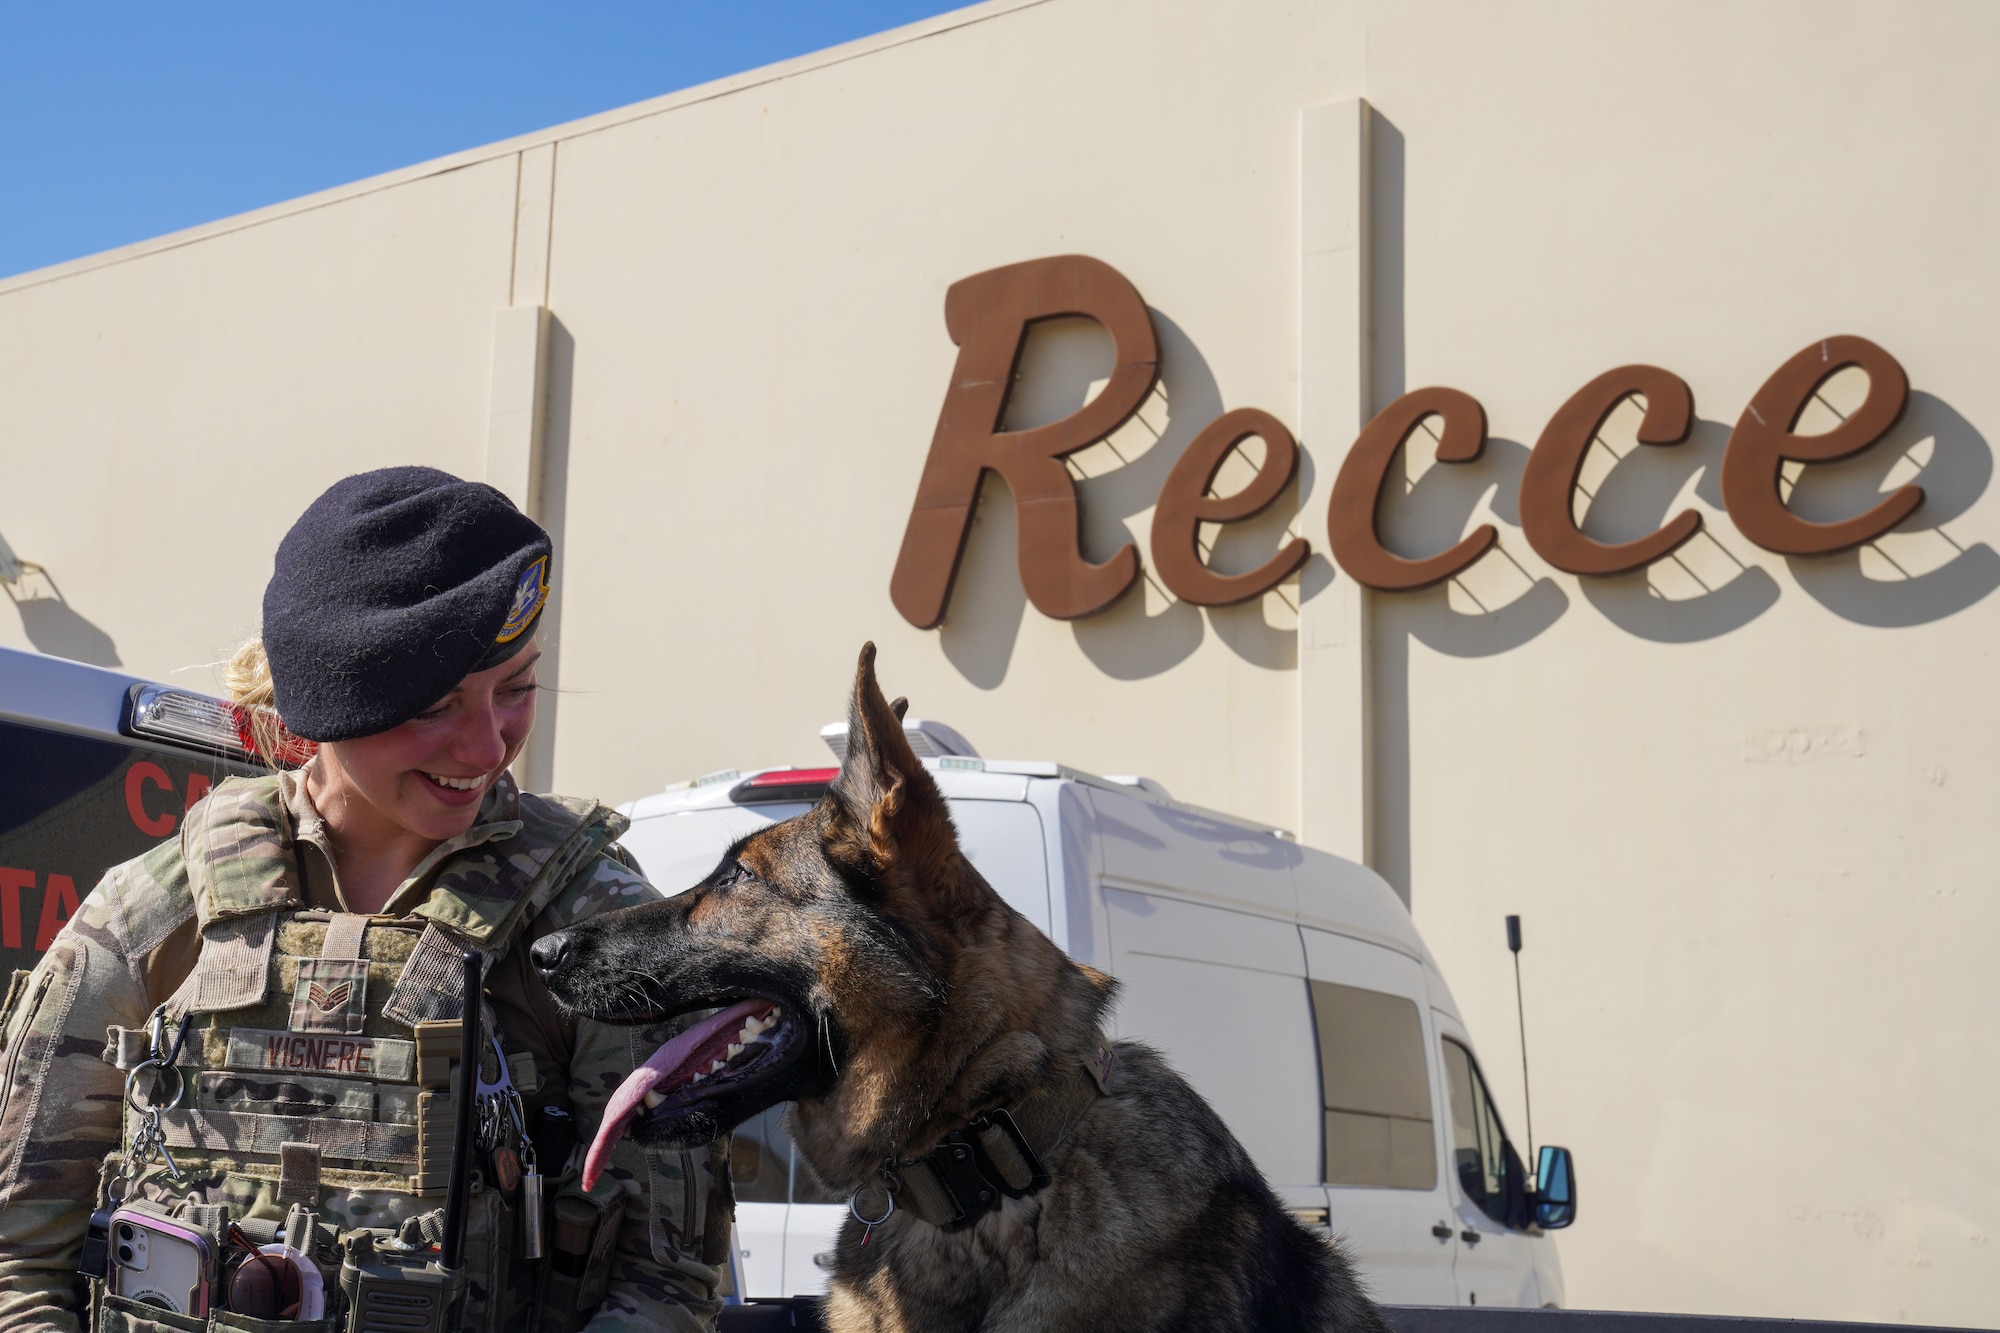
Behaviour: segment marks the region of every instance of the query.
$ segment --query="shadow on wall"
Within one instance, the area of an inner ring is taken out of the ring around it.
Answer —
[[[1439,652],[1462,657],[1488,656],[1513,649],[1539,635],[1564,614],[1570,600],[1552,579],[1531,577],[1501,543],[1455,583],[1471,611],[1455,607],[1446,584],[1413,594],[1388,594],[1373,599],[1378,610],[1390,609],[1402,628]],[[1514,440],[1491,438],[1476,463],[1430,466],[1402,497],[1388,499],[1378,514],[1378,531],[1386,547],[1409,558],[1447,549],[1475,525],[1482,507],[1501,523],[1519,528],[1518,491],[1529,450]]]
[[[565,558],[571,410],[574,386],[575,338],[558,317],[549,316],[539,486],[538,517],[556,551],[550,593],[537,630],[543,653],[537,674],[542,684],[537,697],[538,721],[517,763],[517,771],[528,791],[544,792],[556,789],[554,766],[556,726],[560,703],[561,627],[568,562]]]
[[[1167,671],[1196,651],[1209,631],[1246,661],[1270,669],[1288,669],[1296,663],[1296,622],[1272,624],[1268,599],[1206,611],[1171,597],[1144,564],[1150,538],[1150,513],[1173,465],[1200,430],[1224,411],[1212,370],[1191,339],[1168,316],[1151,311],[1162,357],[1160,382],[1136,415],[1108,440],[1069,457],[1078,488],[1084,556],[1101,563],[1129,541],[1142,552],[1142,577],[1104,613],[1071,623],[1075,641],[1097,668],[1115,679],[1141,679]],[[1028,605],[1016,563],[1017,524],[1011,492],[1002,478],[989,472],[984,480],[940,637],[947,658],[967,681],[985,690],[1003,683]],[[1056,318],[1031,325],[1001,425],[1008,430],[1028,429],[1061,419],[1085,405],[1111,373],[1111,341],[1093,320]],[[1206,558],[1220,573],[1246,572],[1264,561],[1282,544],[1296,506],[1298,482],[1257,518],[1221,528]],[[1309,461],[1302,459],[1301,479],[1309,485]],[[1294,589],[1285,588],[1273,596],[1297,597]]]
[[[1015,558],[1017,531],[1015,509],[1010,489],[995,471],[984,476],[946,617],[938,632],[945,656],[968,682],[982,689],[995,689],[1004,681],[1027,603]]]
[[[1789,558],[1786,564],[1800,589],[1837,615],[1856,623],[1889,628],[1926,624],[1963,611],[2000,587],[2000,554],[1982,542],[1964,546],[1943,528],[1977,502],[1992,478],[1991,447],[1964,417],[1935,395],[1917,392],[1903,418],[1883,441],[1852,460],[1803,468],[1786,499],[1803,518],[1824,522],[1863,512],[1887,493],[1912,481],[1925,488],[1925,503],[1895,531],[1863,547],[1830,556]],[[1378,521],[1385,545],[1405,556],[1430,555],[1455,543],[1485,512],[1515,532],[1457,580],[1420,593],[1378,597],[1377,631],[1406,632],[1437,652],[1463,657],[1487,656],[1519,647],[1549,628],[1568,608],[1570,599],[1551,578],[1531,576],[1509,551],[1526,549],[1519,532],[1518,488],[1529,450],[1516,441],[1493,437],[1477,462],[1429,467],[1405,493],[1384,503]],[[1750,624],[1778,601],[1781,587],[1772,575],[1732,550],[1741,540],[1707,526],[1675,554],[1631,574],[1575,579],[1580,595],[1609,621],[1636,637],[1666,644],[1714,639]],[[1587,534],[1609,543],[1633,540],[1655,530],[1696,496],[1718,511],[1722,506],[1719,475],[1729,427],[1701,419],[1683,444],[1661,448],[1601,443],[1617,460],[1598,480],[1581,524]]]
[[[1420,593],[1378,595],[1372,599],[1372,863],[1408,903],[1411,893],[1410,659],[1413,641],[1452,656],[1473,657],[1509,651],[1539,636],[1569,610],[1570,597],[1553,579],[1532,577],[1508,551],[1524,551],[1516,497],[1527,450],[1515,440],[1493,439],[1477,463],[1428,468],[1405,494],[1384,505],[1380,521],[1385,542],[1407,556],[1443,550],[1472,527],[1481,508],[1512,531],[1460,581]],[[1834,614],[1859,624],[1891,629],[1933,622],[1965,610],[2000,587],[2000,555],[1984,543],[1961,545],[1943,527],[1975,504],[1992,480],[1991,447],[1961,414],[1931,393],[1913,392],[1903,417],[1887,438],[1853,460],[1804,468],[1786,500],[1803,517],[1822,522],[1865,511],[1882,493],[1913,481],[1926,488],[1925,504],[1895,531],[1859,551],[1786,561],[1796,586]],[[1731,550],[1739,537],[1705,529],[1668,559],[1626,576],[1576,579],[1578,593],[1600,614],[1629,634],[1666,644],[1710,640],[1747,626],[1775,604],[1782,590],[1770,572]],[[1604,440],[1615,461],[1591,482],[1582,528],[1598,540],[1621,542],[1647,534],[1695,497],[1721,511],[1720,464],[1730,427],[1698,420],[1686,442],[1658,449]],[[1379,111],[1370,119],[1370,399],[1378,409],[1406,392],[1404,291],[1406,143],[1400,131]],[[1303,572],[1302,596],[1317,596],[1341,575],[1316,554]]]
[[[1161,374],[1153,394],[1130,422],[1105,443],[1072,457],[1085,479],[1077,484],[1086,559],[1105,560],[1123,543],[1135,542],[1143,556],[1149,553],[1147,525],[1133,521],[1150,511],[1175,462],[1200,429],[1223,412],[1219,389],[1204,357],[1184,331],[1157,310],[1150,310],[1161,352]],[[1104,614],[1072,622],[1074,640],[1093,664],[1112,678],[1130,680],[1160,674],[1195,653],[1206,634],[1202,610],[1166,595],[1150,568],[1143,568],[1133,587]]]
[[[103,667],[118,667],[123,665],[111,637],[70,606],[52,576],[42,569],[26,572],[18,585],[6,585],[7,592],[21,618],[24,633],[37,650],[45,654]]]
[[[1855,459],[1807,469],[1792,492],[1790,505],[1804,516],[1822,521],[1863,510],[1881,493],[1913,480],[1925,488],[1925,502],[1910,518],[1875,544],[1826,557],[1789,559],[1787,563],[1799,588],[1834,614],[1861,625],[1900,628],[1932,622],[1966,609],[2000,587],[2000,555],[1984,542],[1965,547],[1944,531],[1943,525],[1965,513],[1985,491],[1993,475],[1993,456],[1989,445],[1962,415],[1934,395],[1913,391],[1907,411],[1886,442]]]
[[[1410,662],[1412,641],[1453,657],[1480,657],[1510,651],[1539,636],[1566,613],[1571,600],[1552,578],[1532,576],[1508,550],[1524,550],[1516,497],[1528,450],[1514,440],[1492,439],[1477,462],[1429,467],[1405,493],[1384,503],[1378,522],[1385,544],[1409,557],[1442,551],[1487,516],[1515,530],[1470,570],[1448,584],[1417,593],[1379,594],[1372,599],[1375,808],[1373,866],[1408,900],[1410,893]],[[1863,512],[1884,494],[1912,481],[1925,487],[1926,501],[1905,523],[1873,544],[1835,555],[1786,561],[1797,587],[1841,618],[1871,627],[1898,628],[1934,622],[1967,609],[2000,587],[2000,555],[1983,542],[1963,546],[1943,528],[1977,502],[1993,476],[1992,449],[1964,417],[1934,395],[1915,393],[1902,421],[1881,443],[1853,460],[1804,468],[1786,499],[1801,516],[1823,522]],[[1731,551],[1743,541],[1727,528],[1720,536],[1706,528],[1669,558],[1624,576],[1577,578],[1578,593],[1605,618],[1629,634],[1663,644],[1711,640],[1749,625],[1778,601],[1781,586],[1771,574]],[[1588,534],[1610,543],[1631,540],[1654,530],[1695,496],[1720,510],[1719,473],[1728,427],[1700,420],[1686,443],[1666,448],[1604,444],[1618,460],[1597,479],[1582,525]],[[1324,585],[1308,575],[1308,597]]]
[[[1683,548],[1659,563],[1661,570],[1643,569],[1621,575],[1579,579],[1579,591],[1605,618],[1634,636],[1662,643],[1688,643],[1714,638],[1748,624],[1776,603],[1780,587],[1764,568],[1745,564],[1705,525]],[[1721,510],[1720,467],[1730,428],[1722,422],[1696,419],[1684,443],[1655,449],[1631,443],[1592,496],[1582,526],[1589,536],[1612,543],[1635,540],[1656,529],[1681,510],[1688,489],[1713,508]],[[1661,590],[1662,582],[1677,579],[1672,596]]]

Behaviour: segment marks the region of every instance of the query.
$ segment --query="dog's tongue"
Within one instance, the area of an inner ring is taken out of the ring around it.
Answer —
[[[580,1182],[586,1191],[593,1188],[616,1145],[622,1140],[643,1105],[644,1096],[658,1085],[675,1079],[682,1066],[718,1033],[739,1027],[746,1018],[772,1006],[769,1000],[753,999],[739,1002],[698,1023],[666,1043],[631,1073],[609,1098],[596,1136],[587,1153]]]

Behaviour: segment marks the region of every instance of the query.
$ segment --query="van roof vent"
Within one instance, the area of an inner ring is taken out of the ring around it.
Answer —
[[[1124,786],[1137,788],[1170,803],[1173,799],[1171,792],[1158,780],[1140,775],[1113,775],[1105,775],[1107,780]]]
[[[971,743],[953,728],[941,722],[927,719],[905,718],[903,724],[904,734],[918,759],[952,757],[979,758],[978,753]],[[842,721],[828,724],[820,729],[820,736],[839,762],[844,764],[848,746],[848,723]]]

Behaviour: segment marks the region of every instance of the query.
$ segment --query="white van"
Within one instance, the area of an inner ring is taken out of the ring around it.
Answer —
[[[1156,1044],[1222,1115],[1280,1195],[1306,1223],[1343,1235],[1377,1300],[1394,1304],[1562,1305],[1562,1275],[1549,1230],[1574,1220],[1574,1176],[1566,1150],[1545,1148],[1534,1195],[1503,1129],[1449,990],[1397,895],[1369,869],[1297,844],[1282,830],[1177,802],[1151,779],[1098,777],[1053,763],[982,761],[950,727],[910,718],[905,731],[948,800],[964,851],[997,892],[1075,958],[1121,979],[1113,1034]],[[741,1296],[774,1297],[821,1293],[845,1203],[821,1192],[792,1150],[779,1106],[741,1127],[734,1144]],[[655,884],[670,894],[705,877],[736,838],[810,808],[837,769],[727,770],[622,806],[633,825],[623,841]],[[838,756],[846,749],[844,724],[822,732]]]

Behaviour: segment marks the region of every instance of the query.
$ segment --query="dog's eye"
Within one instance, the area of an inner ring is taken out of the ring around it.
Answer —
[[[717,873],[712,882],[715,887],[729,887],[754,878],[739,862],[732,862]]]

